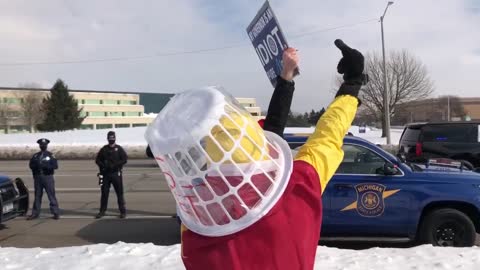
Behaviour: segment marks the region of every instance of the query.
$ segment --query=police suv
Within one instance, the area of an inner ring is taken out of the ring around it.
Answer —
[[[384,241],[401,242],[418,241],[436,246],[450,246],[461,247],[474,245],[476,233],[480,233],[480,174],[463,168],[461,164],[441,162],[422,164],[407,163],[366,140],[351,136],[345,136],[343,148],[345,154],[344,159],[323,193],[323,211],[322,240],[369,241]],[[290,135],[286,134],[285,138],[293,151],[305,143],[307,136]]]
[[[0,224],[6,221],[14,218],[18,216],[25,215],[28,210],[29,198],[28,189],[20,178],[12,179],[4,175],[0,175]]]

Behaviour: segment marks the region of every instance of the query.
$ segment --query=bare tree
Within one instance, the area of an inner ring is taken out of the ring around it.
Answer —
[[[372,126],[376,126],[376,114],[369,109],[364,106],[361,106],[358,111],[352,124],[360,126],[365,125]]]
[[[18,86],[20,88],[33,88],[37,89],[41,88],[41,84],[40,83],[32,82],[29,82],[25,83],[19,83]]]
[[[9,133],[12,125],[16,125],[19,117],[19,112],[15,108],[15,106],[9,103],[0,103],[0,129],[5,133]]]
[[[396,105],[428,97],[433,91],[433,84],[428,75],[428,72],[424,64],[417,58],[405,50],[391,52],[386,60],[387,88],[389,95],[390,117],[396,114]],[[370,79],[369,83],[361,90],[359,97],[364,105],[372,114],[376,116],[377,121],[382,122],[382,137],[386,137],[385,130],[384,105],[384,97],[383,64],[382,57],[377,53],[368,53],[365,58],[365,70],[368,74]]]
[[[44,96],[41,92],[35,91],[29,91],[27,95],[22,95],[23,101],[21,104],[24,119],[27,125],[29,126],[30,132],[34,132],[36,128],[36,125],[40,123],[43,119],[44,115],[42,102]]]
[[[11,126],[28,126],[31,133],[35,131],[35,126],[41,121],[43,116],[42,107],[42,102],[45,92],[37,91],[41,86],[40,84],[36,83],[24,83],[17,86],[23,88],[31,88],[31,91],[18,91],[14,94],[9,96],[8,91],[6,96],[2,95],[0,97],[0,133],[9,133]]]
[[[0,99],[0,133],[7,133],[8,118],[7,114],[8,108],[7,104],[3,103]]]

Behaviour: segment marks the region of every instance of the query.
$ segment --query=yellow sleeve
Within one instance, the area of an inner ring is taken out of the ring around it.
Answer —
[[[301,160],[306,162],[313,166],[319,175],[321,185],[322,193],[343,159],[344,154],[342,148],[344,136],[348,131],[355,116],[358,105],[357,98],[347,95],[338,97],[333,101],[317,123],[314,133],[309,137],[307,141],[299,150],[294,160]]]

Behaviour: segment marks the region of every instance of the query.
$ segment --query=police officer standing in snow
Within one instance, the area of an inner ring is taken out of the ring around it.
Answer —
[[[46,192],[50,203],[50,210],[53,215],[53,219],[58,220],[59,218],[59,209],[57,200],[55,195],[54,170],[58,169],[58,162],[51,152],[47,151],[47,147],[50,142],[48,139],[42,138],[37,141],[41,150],[41,151],[33,155],[29,163],[29,166],[32,171],[34,182],[34,190],[35,198],[31,215],[27,219],[29,220],[36,219],[40,216],[42,197],[44,188]]]
[[[110,186],[113,185],[117,198],[120,214],[120,218],[125,218],[126,214],[122,175],[122,168],[127,162],[127,154],[121,146],[116,144],[116,137],[115,132],[109,131],[107,135],[108,144],[101,148],[96,157],[96,163],[98,166],[100,171],[99,176],[99,183],[101,186],[101,204],[99,213],[94,218],[102,218],[105,214],[108,203],[108,198],[110,190]]]

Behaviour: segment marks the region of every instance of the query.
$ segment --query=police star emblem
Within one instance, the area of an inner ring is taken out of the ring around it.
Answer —
[[[340,211],[346,211],[356,209],[359,215],[366,217],[377,217],[382,215],[385,209],[384,199],[389,197],[400,191],[400,189],[392,190],[386,190],[386,186],[380,184],[370,183],[363,183],[355,186],[355,190],[357,194],[357,200],[344,208]]]

